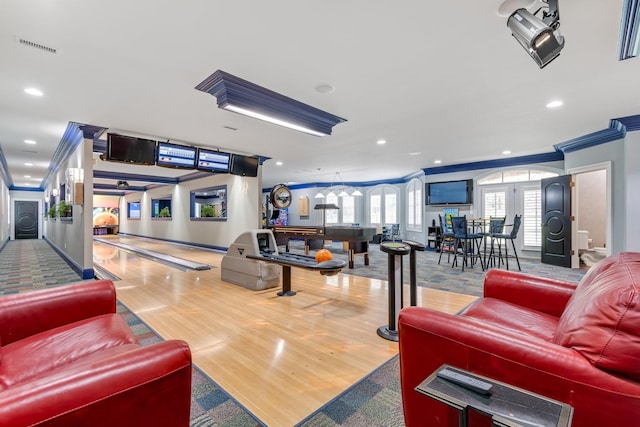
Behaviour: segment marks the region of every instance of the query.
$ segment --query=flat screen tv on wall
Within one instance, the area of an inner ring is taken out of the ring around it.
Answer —
[[[228,173],[229,171],[231,155],[228,153],[200,148],[198,150],[198,159],[196,167],[198,170],[215,172],[220,173]]]
[[[233,154],[232,157],[230,169],[230,173],[236,175],[251,177],[256,177],[258,169],[259,163],[259,159],[256,157],[252,157],[235,154]]]
[[[109,133],[107,136],[107,149],[105,155],[105,160],[143,165],[154,165],[156,160],[156,141],[147,139]]]
[[[197,149],[198,148],[168,143],[169,142],[158,142],[156,165],[171,168],[196,169],[196,159]]]
[[[462,204],[471,204],[473,201],[473,180],[461,180],[457,181],[426,183],[427,205],[439,205]]]

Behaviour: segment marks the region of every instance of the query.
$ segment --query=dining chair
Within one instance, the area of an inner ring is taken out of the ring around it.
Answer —
[[[515,215],[514,218],[513,224],[504,225],[507,227],[511,227],[511,231],[508,233],[499,233],[493,236],[498,242],[498,262],[500,263],[502,258],[501,243],[504,240],[505,253],[504,257],[506,264],[507,271],[509,267],[508,260],[509,258],[507,241],[511,241],[512,248],[514,253],[513,257],[516,259],[519,271],[521,271],[521,268],[517,252],[514,241],[517,237],[519,229],[521,225],[522,219],[522,215]]]
[[[457,266],[458,248],[462,248],[462,255],[463,259],[461,265],[462,272],[464,270],[465,265],[473,266],[479,259],[482,270],[484,270],[484,263],[480,254],[480,241],[483,236],[479,233],[471,233],[468,231],[466,215],[461,217],[451,217],[454,236],[454,259],[451,267]],[[467,259],[471,257],[471,262],[467,265]]]

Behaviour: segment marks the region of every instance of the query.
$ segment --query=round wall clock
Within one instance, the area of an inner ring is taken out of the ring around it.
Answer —
[[[291,193],[289,189],[283,184],[278,184],[272,188],[270,194],[270,198],[271,202],[275,208],[280,209],[286,208],[290,205],[291,201]]]

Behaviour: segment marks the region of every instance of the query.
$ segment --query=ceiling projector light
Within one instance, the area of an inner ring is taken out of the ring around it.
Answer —
[[[126,181],[118,181],[116,187],[119,189],[128,189],[129,187],[129,183]]]
[[[555,31],[559,28],[559,14],[557,0],[549,0],[549,12],[543,12],[543,18],[539,19],[533,14],[522,8],[518,9],[510,15],[507,21],[507,25],[512,32],[512,35],[534,60],[540,68],[543,68],[559,55],[564,46],[564,37],[560,35],[556,35]]]

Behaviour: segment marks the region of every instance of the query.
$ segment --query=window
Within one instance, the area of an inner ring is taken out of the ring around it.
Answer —
[[[326,204],[336,204],[340,209],[328,209],[324,211],[325,215],[325,224],[337,224],[341,223],[346,224],[350,224],[355,223],[355,196],[349,196],[339,197],[333,193],[329,193],[326,197]]]
[[[137,202],[128,202],[127,205],[127,218],[132,219],[140,219],[141,212],[141,208],[140,201],[135,201]]]
[[[370,197],[370,224],[381,224],[381,194],[372,194]]]
[[[342,197],[342,203],[341,209],[342,219],[342,223],[349,224],[355,223],[355,198],[352,196]]]
[[[524,239],[523,243],[525,247],[541,247],[541,225],[542,221],[541,214],[541,189],[534,187],[523,188],[523,211],[522,226]]]
[[[172,204],[171,195],[160,198],[152,199],[151,204],[151,218],[171,218],[172,214]]]
[[[515,170],[510,170],[502,172],[498,172],[487,176],[485,176],[477,181],[477,185],[482,185],[519,182],[534,181],[546,178],[558,176],[560,174],[553,172],[540,170],[519,169]]]
[[[327,209],[323,212],[325,213],[325,218],[326,224],[338,224],[338,209]],[[332,192],[327,195],[326,200],[326,204],[334,204],[339,206],[338,201],[338,196]]]
[[[413,231],[422,231],[422,216],[423,208],[422,204],[423,196],[423,189],[422,182],[418,179],[412,179],[407,186],[407,228]]]
[[[190,192],[190,220],[211,220],[213,221],[226,220],[228,215],[227,208],[227,185],[222,186],[212,187],[194,190]]]
[[[384,200],[385,198],[385,212],[384,216],[386,224],[397,224],[397,194],[386,194]]]
[[[387,224],[398,224],[398,200],[399,190],[393,186],[387,185],[385,186],[381,186],[376,188],[369,193],[369,222],[372,224],[382,225]]]
[[[484,192],[484,197],[483,204],[484,202],[483,210],[485,217],[506,217],[506,191],[493,191],[489,190],[489,191]]]

